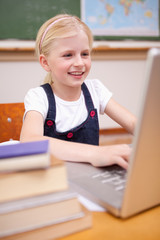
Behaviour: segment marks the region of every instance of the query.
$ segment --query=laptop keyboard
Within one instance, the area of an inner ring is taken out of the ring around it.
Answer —
[[[90,177],[97,180],[98,181],[102,184],[109,184],[113,186],[116,191],[119,191],[124,190],[126,181],[126,175],[127,171],[124,169],[116,165],[112,166],[110,166],[105,169],[105,171],[97,173],[95,173]]]

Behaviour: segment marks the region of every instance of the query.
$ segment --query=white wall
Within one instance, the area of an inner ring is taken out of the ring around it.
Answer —
[[[88,78],[97,78],[101,80],[113,93],[114,98],[121,104],[127,108],[132,112],[136,114],[138,107],[139,100],[143,82],[143,76],[145,64],[145,60],[123,60],[119,61],[113,60],[105,60],[101,61],[97,60],[92,62],[92,67]],[[38,62],[16,62],[0,62],[0,74],[1,78],[0,83],[0,103],[23,102],[24,97],[29,88],[35,87],[39,85],[43,82],[44,77],[46,73],[41,67]],[[100,118],[100,128],[116,127],[117,125],[112,121],[104,116]]]
[[[2,103],[17,102],[23,102],[24,97],[28,89],[40,85],[41,81],[43,81],[44,75],[45,77],[45,73],[43,70],[40,66],[38,62],[32,61],[34,62],[18,62],[14,61],[12,62],[0,62],[0,73],[1,77],[0,90],[0,102]]]
[[[90,77],[96,77],[100,79],[113,93],[113,98],[125,107],[134,114],[137,115],[142,88],[144,79],[145,61],[143,60],[129,60],[113,61],[109,60],[111,61],[93,61],[92,66],[92,70],[89,76]],[[100,121],[100,126],[101,128],[112,127],[117,127],[118,125],[110,119],[106,118],[106,116],[101,116]]]

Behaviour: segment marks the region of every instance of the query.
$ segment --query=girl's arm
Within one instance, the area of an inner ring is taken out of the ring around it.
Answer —
[[[108,103],[105,109],[105,113],[111,118],[130,133],[133,135],[134,133],[136,122],[136,117],[132,114],[126,109],[120,105],[113,99],[111,98]]]
[[[42,115],[38,112],[34,111],[29,111],[26,115],[22,128],[21,132],[20,141],[33,141],[47,139],[51,142],[50,143],[51,153],[56,157],[62,160],[78,162],[86,162],[90,163],[94,166],[105,166],[115,164],[117,164],[127,169],[128,165],[128,161],[131,151],[130,147],[124,144],[120,145],[108,146],[95,146],[87,144],[78,143],[70,142],[65,141],[54,138],[43,136],[44,124]]]

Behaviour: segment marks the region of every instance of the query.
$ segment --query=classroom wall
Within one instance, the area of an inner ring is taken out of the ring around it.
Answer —
[[[144,60],[116,60],[112,61],[102,60],[100,61],[93,61],[92,68],[89,77],[95,77],[95,76],[101,80],[109,89],[113,94],[113,98],[125,107],[134,114],[137,115],[138,113],[139,101],[141,96],[142,88],[144,80],[143,76],[144,76],[145,65],[146,61]],[[105,129],[109,127],[110,128],[119,127],[118,124],[117,124],[110,119],[105,116],[101,116],[100,119],[100,127]]]
[[[91,78],[97,78],[101,80],[113,93],[113,97],[121,104],[127,108],[136,115],[137,113],[139,104],[139,100],[141,95],[143,81],[143,77],[145,66],[145,60],[92,60],[92,66],[91,71],[88,77]],[[0,61],[0,74],[1,78],[0,83],[0,103],[19,102],[23,102],[24,97],[29,88],[35,87],[39,85],[43,82],[44,77],[46,73],[41,67],[38,62],[34,61],[24,61],[18,62],[16,61],[6,62]],[[100,128],[102,129],[118,127],[116,123],[109,119],[105,116],[101,116],[100,121]]]

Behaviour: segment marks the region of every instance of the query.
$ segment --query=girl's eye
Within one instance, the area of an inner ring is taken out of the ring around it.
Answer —
[[[70,53],[66,53],[68,54],[64,54],[64,57],[71,57],[73,55]]]
[[[89,52],[85,52],[81,54],[83,55],[81,56],[89,56]]]

